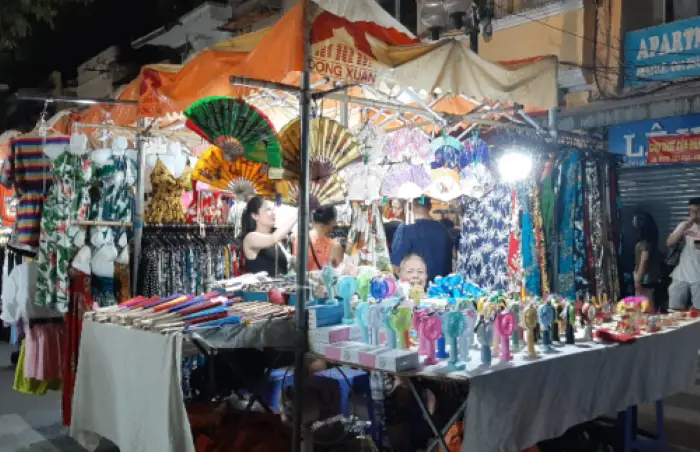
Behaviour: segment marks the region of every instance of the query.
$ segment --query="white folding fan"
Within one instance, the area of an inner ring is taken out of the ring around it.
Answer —
[[[462,192],[460,185],[459,175],[456,170],[447,168],[440,168],[431,171],[432,182],[426,189],[424,192],[425,195],[443,202],[448,202],[461,196]]]

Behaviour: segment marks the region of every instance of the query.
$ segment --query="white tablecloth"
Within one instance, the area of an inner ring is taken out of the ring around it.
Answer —
[[[193,440],[184,405],[181,385],[182,335],[164,335],[127,328],[116,325],[85,321],[81,339],[79,364],[73,404],[71,435],[80,442],[85,442],[86,433],[94,433],[111,440],[124,452],[194,452]]]
[[[462,452],[516,452],[543,440],[560,436],[570,427],[595,418],[622,410],[629,406],[652,402],[686,390],[694,381],[700,343],[700,321],[692,321],[685,325],[640,338],[633,344],[624,345],[580,344],[563,348],[534,362],[525,361],[523,354],[517,353],[514,361],[506,365],[498,364],[487,370],[478,369],[480,355],[475,350],[472,354],[472,362],[466,372],[470,377],[470,393],[467,405]]]

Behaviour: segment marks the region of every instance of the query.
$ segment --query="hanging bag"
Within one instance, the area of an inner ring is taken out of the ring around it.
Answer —
[[[671,270],[678,266],[685,241],[685,238],[678,243],[672,246],[669,250],[665,259],[665,263],[669,270]]]

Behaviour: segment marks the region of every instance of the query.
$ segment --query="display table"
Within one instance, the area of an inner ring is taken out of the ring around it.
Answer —
[[[700,320],[694,320],[655,334],[641,337],[631,345],[609,345],[595,344],[585,348],[586,344],[568,346],[535,362],[524,361],[522,354],[517,354],[514,362],[505,366],[498,364],[486,372],[476,369],[470,370],[470,394],[467,405],[462,452],[516,452],[543,440],[560,436],[572,426],[637,405],[654,402],[688,389],[694,382],[700,345]]]
[[[427,378],[469,381],[470,389],[466,407],[463,452],[517,452],[546,439],[558,437],[575,425],[637,405],[654,402],[683,391],[693,384],[700,345],[700,319],[688,321],[655,334],[642,336],[634,343],[626,345],[604,344],[595,342],[558,346],[550,353],[541,353],[539,358],[530,361],[523,353],[515,352],[513,361],[503,364],[495,357],[491,367],[481,366],[479,349],[474,348],[470,353],[471,360],[464,371],[448,372],[445,362],[413,372],[389,373],[403,378],[412,390],[417,402],[427,416],[427,411],[411,380],[415,378]],[[425,418],[433,431],[437,430],[431,419]],[[362,367],[350,363],[336,362],[343,365]],[[313,355],[330,362],[335,362],[319,355]],[[434,450],[435,442],[427,449]]]

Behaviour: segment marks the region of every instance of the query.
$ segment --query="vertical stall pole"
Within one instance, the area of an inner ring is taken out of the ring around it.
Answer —
[[[146,138],[143,133],[139,133],[136,138],[137,150],[137,174],[136,189],[134,207],[133,230],[133,252],[131,270],[131,288],[132,296],[136,296],[138,289],[138,279],[143,229],[143,221],[145,209],[145,188],[146,166],[146,150],[145,148]],[[146,123],[145,119],[141,119],[137,122],[139,127],[145,127]]]
[[[302,0],[303,16],[303,40],[301,87],[300,98],[300,158],[301,164],[299,186],[298,229],[298,249],[307,250],[309,238],[309,152],[310,114],[310,74],[309,61],[311,57],[310,46],[310,7],[309,0]],[[308,296],[308,277],[307,270],[308,252],[299,252],[297,260],[296,340],[295,351],[294,397],[292,452],[301,452],[304,391],[306,373],[305,356],[308,344],[307,340],[308,326],[305,306]]]

